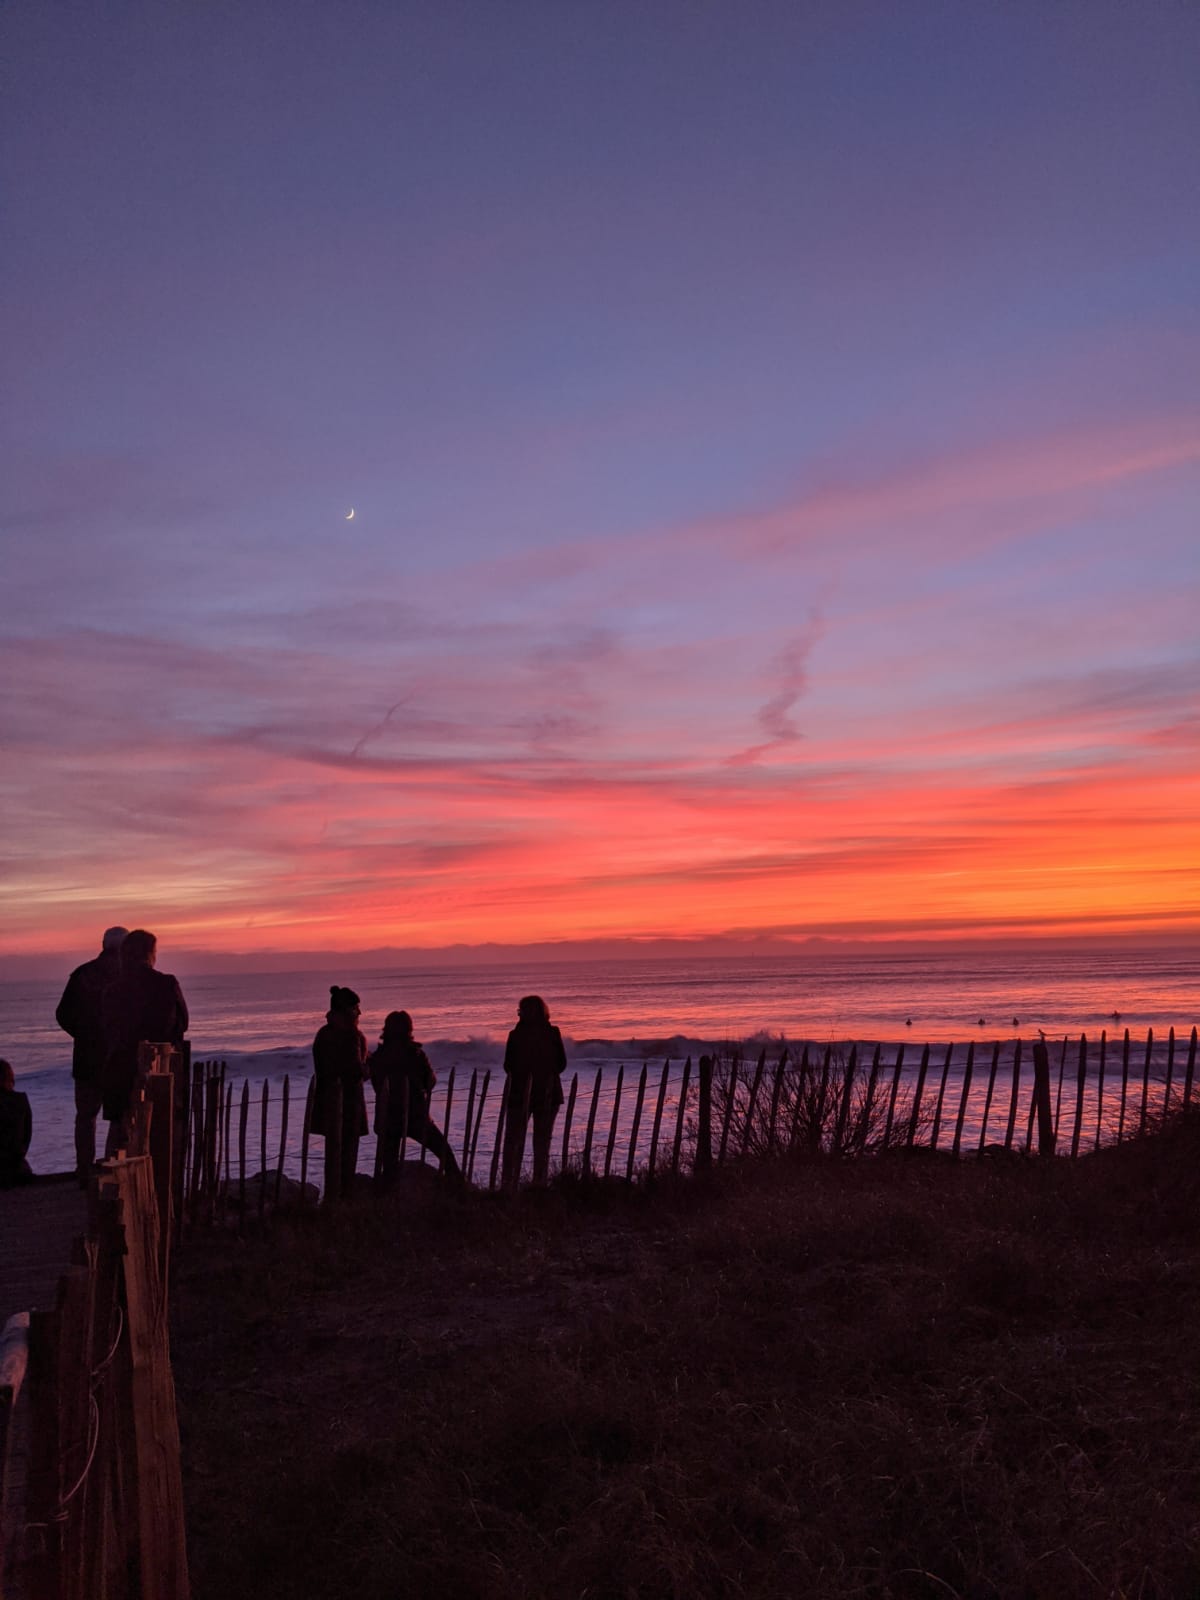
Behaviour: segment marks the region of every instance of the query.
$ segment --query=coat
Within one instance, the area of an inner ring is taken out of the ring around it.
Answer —
[[[504,1070],[508,1078],[510,1106],[520,1106],[528,1086],[530,1111],[556,1111],[563,1101],[561,1075],[566,1065],[565,1050],[559,1028],[549,1023],[520,1020],[508,1036],[504,1059]]]
[[[340,1083],[342,1091],[342,1133],[344,1138],[356,1128],[358,1137],[368,1133],[363,1081],[367,1050],[365,1037],[356,1027],[348,1028],[333,1021],[335,1013],[329,1012],[325,1025],[318,1031],[313,1043],[315,1086],[311,1132],[324,1137],[332,1132],[334,1089]]]
[[[426,1121],[435,1076],[423,1047],[414,1040],[390,1041],[382,1042],[370,1058],[370,1076],[376,1095],[376,1133],[399,1137],[406,1131],[417,1134]],[[379,1109],[381,1091],[386,1083],[387,1091],[386,1127],[380,1126]],[[405,1088],[407,1088],[407,1124],[405,1120]]]
[[[101,1074],[107,1053],[103,1023],[103,997],[105,989],[117,979],[120,970],[118,953],[105,952],[78,967],[71,973],[56,1011],[57,1025],[73,1038],[72,1075],[79,1082],[96,1082]]]
[[[151,965],[140,965],[124,971],[103,993],[102,1013],[106,1047],[105,1060],[98,1079],[102,1093],[104,1117],[111,1121],[125,1114],[138,1073],[138,1047],[143,1041],[181,1045],[189,1023],[188,1010],[179,983],[173,975],[156,971]]]

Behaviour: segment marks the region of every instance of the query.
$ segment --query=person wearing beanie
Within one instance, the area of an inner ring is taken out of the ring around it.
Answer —
[[[338,1163],[336,1171],[339,1192],[343,1197],[352,1191],[357,1165],[359,1140],[368,1130],[363,1082],[366,1068],[367,1044],[358,1024],[361,1010],[358,994],[346,987],[331,985],[330,1004],[325,1023],[314,1037],[313,1048],[315,1087],[310,1131],[325,1138],[327,1185],[334,1171],[330,1156]],[[340,1138],[336,1151],[331,1151],[329,1140],[333,1133],[340,1098]]]
[[[74,1136],[76,1168],[80,1183],[86,1186],[95,1158],[96,1121],[103,1104],[99,1079],[107,1052],[103,1026],[103,993],[118,977],[120,949],[128,930],[116,925],[103,932],[101,954],[72,971],[56,1011],[57,1024],[73,1039],[72,1066],[75,1106]]]

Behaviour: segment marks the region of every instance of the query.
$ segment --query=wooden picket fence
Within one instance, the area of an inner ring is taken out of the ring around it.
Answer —
[[[104,1164],[92,1186],[88,1233],[74,1242],[73,1263],[60,1278],[54,1310],[33,1310],[11,1318],[0,1345],[0,1482],[4,1486],[0,1527],[0,1598],[19,1600],[186,1600],[189,1593],[178,1433],[167,1333],[167,1286],[177,1138],[174,1091],[180,1056],[165,1046],[150,1046],[145,1083],[130,1117],[128,1149]]]
[[[810,1046],[744,1059],[735,1051],[654,1067],[642,1062],[634,1078],[623,1065],[597,1067],[590,1085],[573,1073],[553,1138],[554,1168],[584,1178],[650,1183],[745,1156],[816,1155],[858,1156],[900,1150],[961,1155],[996,1150],[1078,1155],[1144,1132],[1166,1107],[1192,1104],[1198,1033],[1193,1026],[1184,1059],[1173,1027],[1164,1041],[1107,1038],[996,1042],[899,1048],[885,1061],[881,1046]],[[316,1206],[320,1176],[323,1203],[340,1195],[340,1106],[334,1106],[331,1136],[314,1144],[311,1131],[314,1084],[307,1079],[303,1105],[292,1099],[291,1080],[234,1083],[223,1061],[199,1062],[185,1085],[186,1118],[176,1228],[223,1225],[240,1229],[278,1206]],[[430,1106],[430,1116],[450,1143],[467,1184],[495,1191],[501,1184],[505,1129],[510,1115],[507,1080],[474,1068],[462,1091],[453,1067]],[[429,1152],[415,1139],[402,1141],[401,1157],[426,1163]],[[378,1144],[372,1170],[381,1176]]]

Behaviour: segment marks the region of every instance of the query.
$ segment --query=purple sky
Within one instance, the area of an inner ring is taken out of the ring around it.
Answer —
[[[106,921],[147,922],[180,944],[237,949],[774,930],[797,934],[1195,926],[1198,866],[1200,361],[1200,13],[1185,5],[239,4],[52,6],[18,1],[6,9],[2,121],[4,744],[3,952],[89,947]]]

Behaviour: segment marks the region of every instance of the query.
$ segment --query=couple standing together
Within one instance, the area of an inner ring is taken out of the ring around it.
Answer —
[[[326,1139],[333,1135],[335,1095],[341,1093],[340,1168],[343,1194],[351,1188],[357,1166],[359,1139],[369,1131],[363,1084],[369,1075],[376,1095],[376,1134],[380,1141],[384,1179],[393,1178],[398,1170],[401,1144],[408,1137],[428,1148],[451,1178],[461,1183],[462,1175],[446,1138],[429,1117],[430,1097],[437,1078],[421,1045],[415,1041],[412,1018],[406,1011],[393,1011],[387,1015],[379,1046],[370,1055],[359,1025],[361,1010],[358,994],[335,984],[330,991],[330,1008],[312,1046],[316,1081],[311,1130]],[[532,994],[519,1001],[517,1026],[508,1034],[504,1060],[507,1102],[503,1157],[503,1184],[514,1189],[519,1181],[529,1120],[533,1122],[534,1183],[544,1184],[548,1179],[550,1138],[563,1095],[560,1078],[567,1062],[560,1030],[551,1024],[546,1002]]]

